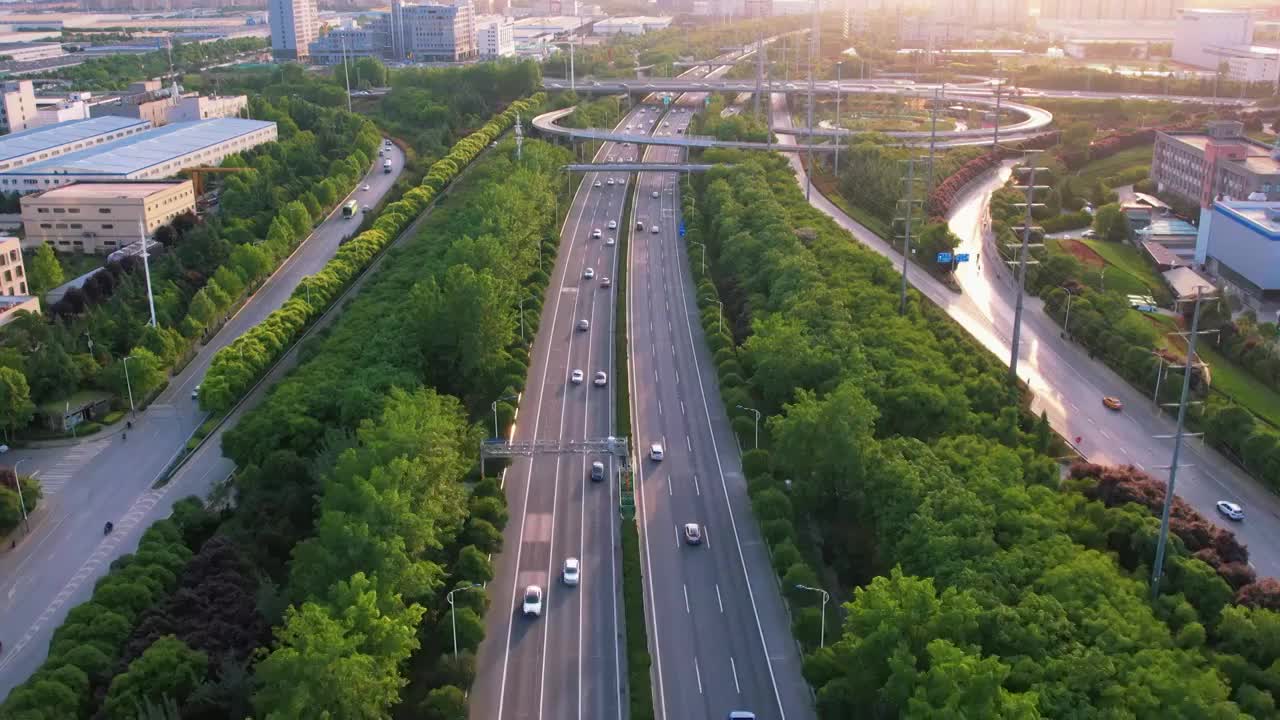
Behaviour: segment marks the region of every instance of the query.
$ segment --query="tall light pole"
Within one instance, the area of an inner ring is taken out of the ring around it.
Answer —
[[[760,419],[763,414],[757,409],[740,405],[736,405],[737,408],[754,414],[754,448],[758,450],[759,444],[759,434],[758,432]]]
[[[841,106],[842,90],[841,86],[843,61],[837,61],[836,65],[837,77],[836,100],[836,119],[835,124],[837,132],[835,139],[836,146],[834,153],[834,173],[837,179],[839,178],[839,163],[841,138]]]
[[[131,382],[128,370],[128,366],[127,364],[128,360],[133,359],[132,356],[126,356],[122,361],[126,377],[126,381],[131,413],[136,415],[136,411],[131,389]]]
[[[712,297],[707,297],[706,300],[714,302],[718,305],[718,332],[723,334],[723,303],[717,299]]]
[[[1064,321],[1064,336],[1069,336],[1069,321],[1071,305],[1073,294],[1070,288],[1064,285],[1059,285],[1067,294],[1067,306]]]
[[[526,302],[538,299],[536,295],[532,295],[528,297],[518,300],[520,318],[521,340],[523,344],[525,341],[525,325],[524,321],[523,304]],[[539,243],[539,251],[541,255],[541,243]]]
[[[829,593],[823,589],[808,586],[801,584],[794,585],[798,589],[821,593],[822,597],[821,623],[820,644],[820,648],[825,648],[825,608],[829,600]]]
[[[150,324],[153,328],[157,326],[149,266],[148,238],[145,226],[142,221],[139,221],[142,249],[142,255],[144,266],[144,273],[146,285],[150,316]]]
[[[21,463],[26,461],[27,457],[17,461],[13,467],[15,478],[15,484],[20,502],[20,507],[24,524],[24,530],[27,535],[30,532],[28,514],[26,508],[21,486],[20,476],[18,469]]]
[[[346,46],[346,40],[345,35],[340,38],[341,47],[343,55],[343,60],[345,81],[347,98],[348,112],[352,112],[352,107],[350,83],[350,76]]]
[[[701,251],[701,274],[705,274],[705,246],[703,243],[695,241],[689,241],[689,244],[696,245],[700,247]]]
[[[1047,189],[1049,186],[1038,186],[1034,183],[1037,170],[1046,171],[1048,168],[1039,168],[1033,165],[1028,168],[1022,168],[1029,173],[1027,185],[1022,187],[1026,193],[1024,225],[1013,229],[1022,231],[1023,238],[1020,246],[1018,264],[1018,284],[1011,344],[1010,371],[1010,380],[1016,382],[1021,329],[1021,322],[1024,305],[1026,270],[1027,265],[1037,262],[1028,259],[1029,249],[1032,245],[1030,239],[1033,229],[1033,208],[1044,204],[1034,202],[1036,189]]]
[[[497,408],[499,403],[511,399],[518,399],[519,396],[515,394],[511,394],[499,398],[491,403],[491,407],[494,419],[494,438],[500,437],[499,436]]]
[[[455,593],[467,591],[483,586],[477,583],[473,583],[468,586],[457,588],[448,592],[446,598],[450,608],[453,643],[453,656],[456,661],[458,654],[458,650],[456,630],[456,610],[453,597]]]

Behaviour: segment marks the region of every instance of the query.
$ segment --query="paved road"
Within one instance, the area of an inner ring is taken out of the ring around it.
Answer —
[[[636,471],[649,644],[652,653],[656,716],[661,720],[725,717],[731,710],[750,710],[760,718],[814,718],[809,690],[800,673],[801,662],[765,546],[751,511],[737,445],[718,393],[718,382],[702,332],[684,243],[678,237],[680,201],[676,173],[645,173],[638,178],[628,276],[628,319],[635,442],[639,450]],[[671,162],[683,159],[679,148],[649,147],[646,162]],[[665,115],[660,133],[688,127],[692,112],[675,112]],[[681,538],[682,525],[693,522],[704,530],[701,546],[686,546]],[[666,456],[660,463],[649,458],[648,446],[660,442]],[[676,105],[699,107],[702,97],[692,95]]]
[[[1063,336],[1060,326],[1045,314],[1042,301],[1030,296],[1025,300],[1018,374],[1029,383],[1034,394],[1033,411],[1045,411],[1053,427],[1068,439],[1080,438],[1078,448],[1090,461],[1118,465],[1131,464],[1164,480],[1172,449],[1171,440],[1155,437],[1172,433],[1175,425],[1169,416],[1158,412],[1149,398]],[[1220,521],[1213,504],[1221,498],[1238,502],[1246,508],[1247,520],[1229,525],[1251,549],[1252,564],[1261,576],[1280,576],[1280,499],[1197,439],[1185,443],[1175,492],[1211,520]],[[1002,264],[988,260],[962,266],[956,276],[965,293],[954,293],[917,268],[910,268],[909,278],[914,286],[946,311],[987,348],[1005,361],[1010,357],[1012,321],[1016,299],[1016,281]],[[1007,168],[973,185],[948,218],[951,229],[962,239],[959,250],[979,259],[996,257],[996,250],[983,222],[991,193],[1009,177]],[[853,220],[815,191],[810,201],[867,246],[901,265],[901,254]],[[1102,396],[1114,395],[1126,403],[1123,412],[1112,412],[1101,405]],[[804,184],[803,169],[793,160],[798,179]],[[774,112],[778,122],[785,122],[786,112]]]
[[[486,637],[479,651],[477,679],[471,694],[470,717],[486,720],[529,718],[606,720],[623,717],[624,661],[619,589],[621,581],[617,484],[611,459],[604,455],[550,452],[516,459],[504,474],[511,519],[504,533],[504,551],[495,558],[495,578],[487,587],[492,603],[486,619]],[[609,229],[609,221],[619,224],[631,177],[624,173],[586,173],[561,231],[561,242],[534,343],[528,381],[512,436],[515,442],[539,440],[563,444],[613,435],[613,387],[595,387],[592,377],[602,369],[612,384],[616,288],[602,286],[604,277],[614,278],[617,268],[616,246],[607,243],[624,228]],[[521,617],[524,589],[537,584],[544,592],[541,618]],[[571,556],[581,560],[581,583],[575,588],[561,583],[562,562]],[[595,159],[633,156],[638,150],[604,144]],[[592,483],[588,471],[593,460],[607,463],[606,480]],[[638,123],[642,114],[637,107],[618,124]],[[569,382],[572,370],[581,369],[586,377],[580,386]],[[576,328],[581,319],[589,322],[588,331]],[[586,268],[593,268],[595,278],[584,278]],[[623,183],[608,185],[610,176]]]
[[[31,534],[0,560],[0,636],[5,648],[0,660],[0,696],[29,676],[46,656],[49,637],[70,608],[89,597],[93,582],[104,573],[112,560],[136,547],[140,530],[164,515],[173,501],[189,494],[206,492],[210,484],[227,477],[216,463],[188,462],[184,482],[173,481],[161,491],[149,490],[206,416],[190,396],[207,369],[215,350],[222,348],[284,303],[302,278],[320,270],[337,249],[341,240],[355,231],[358,221],[342,219],[340,208],[330,215],[282,266],[179,374],[172,378],[169,387],[135,421],[126,441],[120,432],[112,432],[72,447],[12,451],[5,461],[20,462],[20,471],[34,475],[43,483],[47,498],[32,519]],[[405,164],[400,150],[392,149],[393,173],[384,174],[379,157],[364,180],[370,191],[356,190],[350,197],[373,206],[389,190]],[[202,453],[221,460],[220,442],[208,442]],[[118,529],[104,540],[101,529],[109,519]]]

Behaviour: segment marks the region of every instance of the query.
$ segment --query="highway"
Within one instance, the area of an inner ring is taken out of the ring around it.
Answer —
[[[1083,456],[1095,463],[1134,466],[1161,480],[1167,479],[1172,440],[1156,437],[1174,432],[1173,418],[1158,411],[1150,399],[1074,343],[1063,338],[1061,327],[1045,314],[1042,301],[1032,295],[1025,298],[1018,372],[1033,392],[1032,410],[1045,412],[1055,430],[1074,443]],[[981,261],[961,265],[956,276],[964,292],[958,295],[914,265],[909,272],[910,283],[955,319],[980,343],[1006,362],[1010,356],[1012,323],[1017,290],[1013,273],[998,261],[993,238],[985,223],[990,195],[1009,178],[1008,166],[971,186],[949,217],[949,227],[962,240],[958,249]],[[1225,523],[1213,505],[1219,498],[1238,502],[1246,509],[1246,520],[1227,525],[1251,550],[1251,564],[1260,576],[1280,577],[1280,499],[1198,439],[1185,441],[1175,492],[1213,522]],[[809,202],[850,232],[855,239],[901,266],[901,253],[852,219],[815,190]],[[1100,400],[1108,395],[1120,398],[1125,406],[1121,413],[1105,409]],[[805,184],[803,167],[793,158],[792,164],[802,188]],[[782,124],[791,121],[785,109],[775,112],[775,122]],[[779,95],[773,104],[785,103]]]
[[[656,717],[662,720],[726,717],[731,710],[750,710],[759,718],[815,718],[809,689],[801,674],[801,660],[764,543],[751,511],[737,445],[718,392],[718,382],[700,325],[686,249],[679,236],[680,202],[676,173],[640,173],[634,203],[633,242],[629,245],[627,315],[637,491],[649,643],[652,657]],[[682,160],[682,150],[669,147],[649,147],[645,162],[666,163]],[[665,115],[660,133],[687,128],[693,112],[672,112]],[[685,523],[698,523],[704,535],[701,545],[686,545],[680,533]],[[648,445],[657,442],[664,448],[663,461],[650,459]],[[678,100],[676,107],[701,108],[700,96]]]
[[[72,607],[88,598],[94,582],[105,573],[111,561],[134,548],[143,529],[167,514],[172,502],[191,493],[202,494],[231,471],[215,437],[185,466],[181,477],[157,492],[152,487],[206,416],[190,395],[206,371],[214,353],[281,306],[303,278],[320,270],[336,251],[342,239],[354,233],[359,221],[342,219],[340,205],[200,351],[146,410],[139,413],[126,439],[118,426],[70,446],[12,450],[4,459],[41,481],[46,497],[31,519],[31,533],[0,558],[0,640],[5,647],[0,659],[0,697],[28,677],[46,657],[50,635]],[[400,149],[392,149],[393,173],[384,174],[378,157],[361,184],[370,184],[370,191],[356,190],[349,196],[372,206],[391,189],[405,163]],[[114,522],[116,530],[105,539],[102,533],[105,521]]]
[[[529,718],[606,720],[623,717],[625,701],[620,589],[619,491],[614,465],[607,455],[550,452],[514,459],[504,475],[511,519],[504,532],[504,551],[495,557],[495,579],[486,586],[492,603],[486,617],[486,635],[478,653],[477,677],[471,693],[470,716],[479,720]],[[587,173],[578,188],[561,231],[560,246],[532,349],[528,380],[511,438],[516,442],[539,440],[561,444],[613,435],[615,286],[602,287],[603,278],[617,276],[617,246],[607,242],[625,228],[608,229],[610,220],[619,225],[631,177],[623,173]],[[529,585],[540,585],[544,594],[541,618],[521,617],[524,589]],[[574,588],[561,583],[561,567],[569,556],[581,560],[580,584]],[[636,154],[638,149],[603,145],[595,159]],[[603,482],[588,479],[592,461],[605,462],[608,471]],[[619,124],[640,123],[640,108],[634,108]],[[592,379],[598,370],[606,371],[609,385],[596,387]],[[569,381],[573,369],[583,370],[585,380],[578,386]],[[589,330],[577,329],[581,319],[589,322]],[[595,278],[584,278],[585,269],[593,268]],[[608,185],[610,176],[624,183]]]

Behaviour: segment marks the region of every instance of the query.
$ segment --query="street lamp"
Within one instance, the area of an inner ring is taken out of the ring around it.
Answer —
[[[15,484],[20,502],[20,507],[24,523],[25,534],[30,534],[29,521],[21,486],[20,476],[18,470],[21,463],[26,461],[29,458],[24,458],[17,461],[13,467],[15,478]]]
[[[511,394],[499,398],[491,403],[491,408],[493,412],[494,422],[494,438],[500,437],[499,436],[497,409],[499,403],[509,399],[518,399],[518,394]]]
[[[689,241],[689,244],[696,245],[700,247],[701,251],[701,274],[705,274],[705,246],[703,243],[695,241]]]
[[[834,165],[834,173],[837,179],[839,176],[839,155],[841,137],[839,133],[841,129],[841,99],[842,95],[841,88],[841,77],[843,61],[836,61],[837,76],[836,97],[836,126],[837,134],[835,138]]]
[[[825,648],[825,607],[829,600],[829,593],[823,589],[808,586],[801,584],[794,585],[798,589],[811,591],[821,593],[822,597],[822,608],[821,612],[822,616],[821,622],[820,643],[820,648]]]
[[[136,411],[131,389],[131,382],[128,370],[127,361],[133,357],[131,356],[127,356],[122,360],[126,377],[126,381],[128,394],[130,405],[131,414],[136,415]]]
[[[703,298],[708,301],[715,302],[718,306],[718,332],[723,334],[723,303],[716,298],[708,296],[709,297]]]
[[[1069,335],[1069,320],[1071,305],[1073,294],[1070,288],[1065,285],[1058,286],[1066,291],[1067,295],[1067,306],[1064,321],[1064,336]]]
[[[737,408],[754,414],[754,448],[758,450],[759,444],[759,434],[758,432],[760,419],[762,414],[758,409],[748,407],[740,405],[736,405]]]
[[[456,592],[463,592],[484,586],[478,583],[474,583],[464,587],[457,588],[447,593],[446,599],[450,607],[451,621],[453,641],[453,656],[456,661],[458,652],[456,629],[456,610],[453,597]]]

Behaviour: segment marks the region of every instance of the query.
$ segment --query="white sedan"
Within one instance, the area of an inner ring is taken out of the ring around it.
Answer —
[[[584,372],[580,369],[574,369],[571,373],[571,377],[570,379],[573,384],[581,384],[584,380]]]
[[[617,221],[615,220],[609,220],[607,226],[607,228],[612,230],[617,228]]]
[[[577,558],[570,557],[565,559],[562,574],[562,578],[565,585],[572,586],[576,586],[579,584],[580,574],[579,562]]]
[[[1216,502],[1216,507],[1219,512],[1231,520],[1239,521],[1244,519],[1244,512],[1242,507],[1236,503],[1224,500],[1220,500]]]
[[[522,606],[522,614],[527,617],[540,617],[542,610],[542,589],[536,585],[530,585],[526,589]]]
[[[595,386],[601,387],[607,385],[607,376],[606,372],[602,371],[596,371],[593,382]]]

